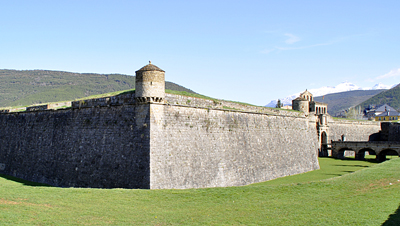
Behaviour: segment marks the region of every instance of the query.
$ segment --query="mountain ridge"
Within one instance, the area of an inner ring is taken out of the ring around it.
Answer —
[[[21,106],[44,103],[51,102],[72,100],[98,94],[106,93],[131,89],[135,89],[135,76],[120,74],[77,73],[73,72],[46,70],[26,70],[0,69],[0,107],[17,106]],[[166,81],[166,89],[196,93],[191,90],[172,82]]]
[[[323,96],[329,94],[339,93],[348,91],[359,90],[377,90],[390,89],[390,88],[395,86],[396,85],[388,86],[381,83],[376,84],[372,87],[370,87],[362,88],[352,83],[348,82],[343,82],[334,87],[330,86],[324,86],[319,88],[307,90],[310,92],[316,97]],[[292,103],[291,101],[300,95],[300,93],[305,92],[303,91],[302,91],[286,97],[279,100],[286,106],[287,105],[291,105]],[[271,102],[264,106],[269,107],[275,107],[277,102],[277,100],[272,100]]]
[[[369,98],[373,97],[378,94],[385,91],[384,89],[378,89],[374,90],[355,90],[328,94],[323,96],[315,97],[314,98],[315,101],[320,102],[327,103],[328,105],[328,112],[329,114],[334,116],[338,114],[344,110],[346,110],[359,104],[364,101],[368,100]]]
[[[380,93],[368,99],[357,105],[363,109],[369,106],[369,105],[373,105],[377,107],[384,104],[387,104],[392,107],[399,111],[400,107],[400,84],[396,85],[390,89]]]

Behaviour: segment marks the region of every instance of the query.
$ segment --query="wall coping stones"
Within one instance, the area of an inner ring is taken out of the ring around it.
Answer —
[[[218,99],[212,100],[167,93],[165,95],[165,103],[154,103],[152,104],[175,106],[195,108],[219,110],[229,112],[239,112],[255,114],[262,114],[271,116],[275,116],[299,118],[310,118],[310,122],[317,120],[311,115],[306,116],[303,112],[293,111],[287,111],[276,109],[258,106],[247,105]],[[138,104],[135,99],[135,93],[127,93],[114,96],[90,99],[77,101],[54,103],[27,107],[8,109],[1,109],[0,114],[11,114],[25,112],[31,112],[66,109],[74,109],[98,107],[107,107],[125,105],[133,105]],[[330,116],[328,116],[328,123],[345,124],[356,124],[375,125],[379,125],[380,122],[370,121],[341,120],[337,120]]]

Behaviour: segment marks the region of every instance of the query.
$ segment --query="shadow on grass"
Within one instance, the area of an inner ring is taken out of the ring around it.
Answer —
[[[343,172],[350,173],[354,173],[356,171],[341,171]]]
[[[53,186],[46,184],[34,182],[29,181],[25,180],[15,177],[7,175],[1,174],[0,173],[0,177],[5,179],[8,180],[16,182],[27,186],[42,187],[53,187]]]
[[[349,166],[356,167],[361,167],[366,168],[370,166],[360,165],[351,165]],[[334,164],[336,165],[334,166],[344,166],[345,167],[350,165],[348,165]]]
[[[354,157],[346,157],[343,159],[338,159],[331,156],[327,157],[319,157],[322,158],[329,158],[337,160],[346,161],[350,161],[359,162],[361,161],[373,163],[381,163],[375,159],[377,158],[366,158],[362,160],[355,159]],[[365,167],[366,166],[356,165],[355,166]]]
[[[381,225],[384,226],[396,226],[400,225],[400,205],[399,207],[396,211],[396,212],[390,215],[389,216],[387,220]]]

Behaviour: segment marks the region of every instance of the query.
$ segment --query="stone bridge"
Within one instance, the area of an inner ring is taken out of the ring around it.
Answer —
[[[344,158],[344,151],[354,151],[355,155],[355,158],[360,160],[364,159],[366,151],[371,155],[376,155],[376,159],[380,162],[386,160],[386,155],[395,155],[400,156],[400,142],[392,141],[360,141],[362,142],[356,141],[332,141],[331,147],[332,151],[332,156],[336,158]]]

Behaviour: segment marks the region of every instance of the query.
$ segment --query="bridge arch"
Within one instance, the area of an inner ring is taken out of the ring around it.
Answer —
[[[378,162],[382,162],[386,160],[386,156],[388,155],[395,156],[400,156],[400,155],[399,151],[397,151],[393,149],[387,148],[388,149],[383,149],[382,152],[381,150],[377,156],[377,160]]]
[[[356,152],[352,149],[347,147],[344,147],[340,149],[339,150],[337,153],[337,154],[336,158],[343,159],[345,158],[345,152],[349,152],[350,151],[355,153]]]
[[[375,150],[374,150],[370,148],[364,148],[360,149],[357,153],[356,151],[355,158],[355,159],[362,160],[366,159],[365,158],[365,154],[367,151],[369,155],[376,155],[376,154]]]

